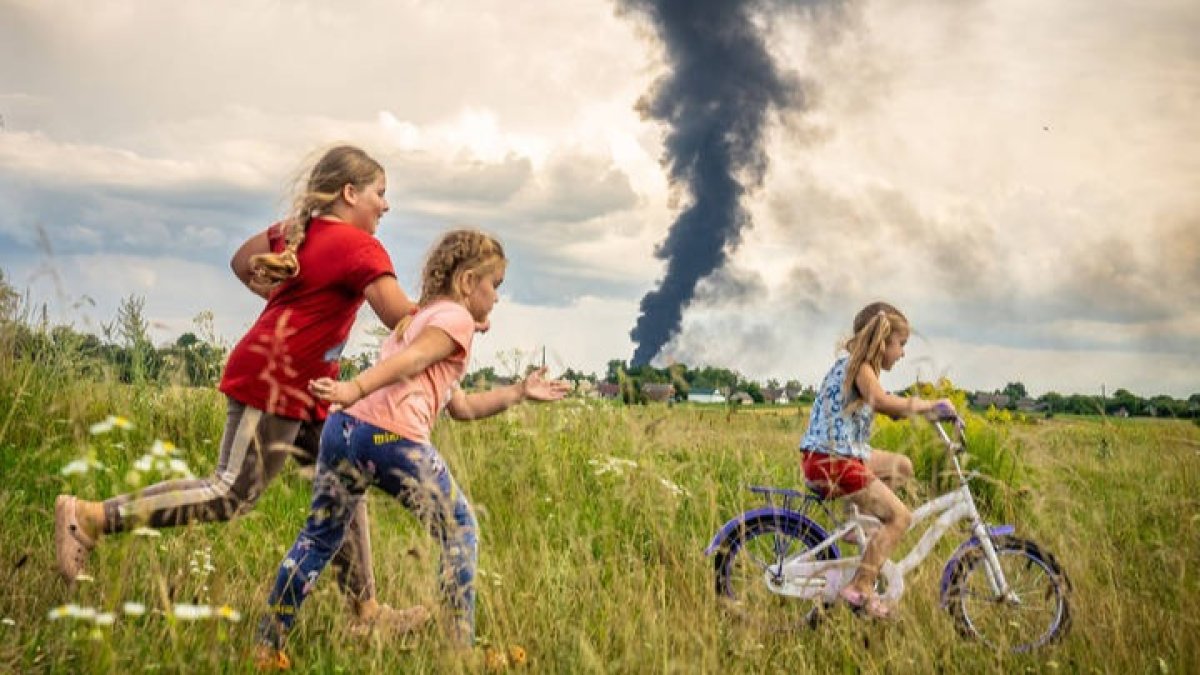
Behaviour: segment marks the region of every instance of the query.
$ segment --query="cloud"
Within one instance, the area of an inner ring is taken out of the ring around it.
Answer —
[[[497,328],[479,343],[487,353],[545,344],[573,366],[602,370],[606,360],[627,354],[637,301],[664,273],[653,252],[678,214],[660,164],[663,128],[640,119],[634,106],[658,73],[657,54],[611,3],[366,2],[335,10],[318,3],[76,3],[19,0],[0,5],[0,268],[17,284],[30,284],[68,319],[110,320],[121,296],[143,293],[167,340],[202,309],[214,309],[223,336],[237,339],[259,307],[228,273],[227,260],[237,245],[284,212],[291,181],[319,148],[340,141],[361,144],[387,165],[392,208],[379,232],[406,289],[414,293],[422,257],[440,230],[475,225],[500,235],[513,258]],[[1145,394],[1160,389],[1186,396],[1200,380],[1200,218],[1200,69],[1200,13],[1192,1],[1162,0],[1100,12],[1083,0],[1043,4],[922,0],[914,3],[835,3],[839,15],[811,13],[799,2],[768,27],[768,47],[803,83],[805,112],[778,117],[765,131],[771,170],[745,204],[755,222],[726,266],[704,281],[670,354],[738,369],[751,376],[818,380],[855,310],[876,298],[890,299],[907,312],[921,334],[885,385],[900,387],[917,374],[945,372],[971,386],[991,388],[1022,378],[1032,391],[1096,389],[1098,379]]]

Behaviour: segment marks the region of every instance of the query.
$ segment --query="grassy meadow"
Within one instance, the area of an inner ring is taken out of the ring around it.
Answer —
[[[976,465],[1000,473],[986,490],[987,514],[1054,553],[1073,583],[1071,631],[1062,642],[1028,656],[1001,655],[960,637],[938,604],[936,580],[959,537],[949,536],[909,581],[899,621],[879,625],[837,610],[816,630],[772,627],[768,606],[758,620],[725,616],[714,598],[712,564],[702,551],[721,523],[758,502],[745,484],[798,485],[795,446],[807,417],[796,407],[741,409],[650,406],[626,407],[574,399],[555,405],[525,406],[484,422],[442,422],[434,438],[476,509],[481,529],[477,648],[466,653],[448,648],[435,628],[401,639],[354,636],[333,579],[327,577],[304,607],[288,650],[299,672],[472,672],[492,670],[575,673],[728,672],[1200,673],[1200,571],[1200,426],[1181,421],[1063,418],[1008,425],[973,419],[970,433],[992,457]],[[168,441],[197,476],[212,470],[225,412],[217,391],[156,385],[130,386],[78,375],[68,359],[49,354],[42,360],[0,361],[0,672],[249,672],[255,625],[273,572],[306,516],[309,486],[293,466],[269,489],[252,514],[227,524],[187,527],[152,536],[122,535],[105,540],[90,559],[91,580],[69,591],[53,571],[53,498],[62,491],[98,499],[156,479],[155,471],[134,468],[157,440]],[[437,547],[406,511],[376,493],[370,500],[375,567],[382,600],[397,606],[422,603],[435,608]],[[936,446],[927,428],[905,422],[881,424],[876,445],[912,454],[924,477],[908,502],[930,496]],[[218,617],[192,620],[162,611],[180,603],[231,608],[241,620]],[[51,610],[69,603],[112,615],[111,619],[50,618]],[[487,662],[487,648],[525,650],[524,664]],[[133,426],[93,434],[88,428],[112,414],[125,417]]]

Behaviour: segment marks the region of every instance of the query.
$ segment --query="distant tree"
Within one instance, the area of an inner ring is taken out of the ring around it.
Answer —
[[[115,340],[122,350],[118,354],[118,366],[122,382],[143,383],[158,375],[158,359],[148,334],[148,322],[144,315],[144,298],[131,295],[123,298],[119,304],[116,319],[111,323],[102,325],[102,329],[109,340]]]
[[[569,367],[560,374],[557,379],[576,381],[588,381],[594,383],[596,382],[597,376],[593,373],[585,373]]]
[[[1021,399],[1027,398],[1027,391],[1025,385],[1020,382],[1009,382],[1000,393],[1009,396],[1009,407],[1015,408],[1017,402]]]
[[[1066,402],[1066,398],[1057,392],[1048,392],[1037,399],[1039,403],[1044,404],[1048,412],[1056,413],[1065,411]]]
[[[622,360],[610,360],[607,364],[605,382],[613,384],[619,383],[624,373],[628,371],[628,365],[626,361]]]
[[[1145,403],[1143,399],[1135,394],[1123,388],[1119,388],[1114,392],[1107,405],[1105,413],[1112,414],[1123,408],[1130,415],[1140,415],[1145,413]]]

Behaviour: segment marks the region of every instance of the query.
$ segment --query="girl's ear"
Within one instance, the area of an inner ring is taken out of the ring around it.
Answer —
[[[359,191],[352,183],[343,184],[338,197],[349,206],[354,206],[359,196]]]
[[[461,299],[469,296],[478,280],[478,276],[474,270],[466,270],[457,275],[454,284],[455,290]]]

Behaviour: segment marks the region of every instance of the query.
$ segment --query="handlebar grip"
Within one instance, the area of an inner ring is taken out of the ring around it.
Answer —
[[[930,417],[936,421],[958,421],[959,417],[953,405],[951,405],[939,402],[930,413]]]

